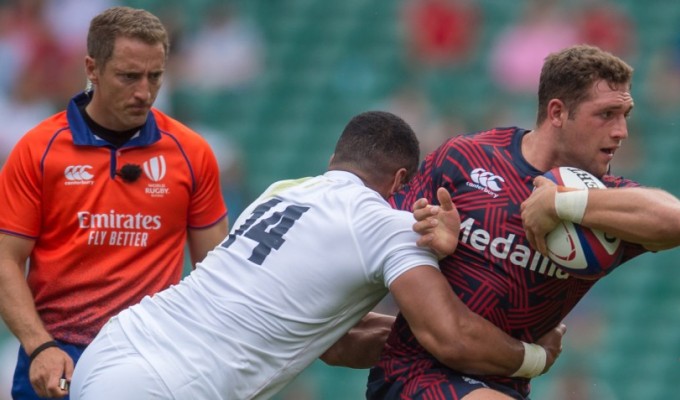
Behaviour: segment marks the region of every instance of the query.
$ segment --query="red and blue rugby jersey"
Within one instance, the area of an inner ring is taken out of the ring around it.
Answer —
[[[597,281],[575,279],[558,269],[550,260],[531,248],[524,232],[519,207],[533,189],[533,178],[543,174],[525,160],[521,153],[521,142],[526,130],[515,128],[498,128],[493,130],[454,137],[426,157],[416,175],[405,190],[397,194],[392,200],[394,207],[410,211],[415,200],[424,196],[433,204],[437,204],[436,190],[441,186],[448,189],[461,216],[461,229],[458,247],[454,254],[440,261],[441,270],[454,290],[470,309],[486,318],[515,338],[528,342],[533,342],[561,322],[569,312]],[[434,365],[438,362],[417,342],[404,318],[399,315],[390,335],[381,361],[377,367],[387,381],[397,382],[420,374],[429,365]],[[480,380],[490,380],[507,385],[527,396],[529,389],[528,380],[497,377],[479,377]],[[636,186],[634,182],[619,177],[605,176],[602,181],[609,187]],[[626,248],[622,262],[629,260],[644,251],[639,245],[625,244]]]

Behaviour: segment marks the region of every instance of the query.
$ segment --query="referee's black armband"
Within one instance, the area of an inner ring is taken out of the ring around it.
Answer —
[[[58,347],[58,345],[55,340],[51,340],[44,343],[39,346],[30,354],[29,359],[29,366],[38,355],[45,350],[52,347]]]

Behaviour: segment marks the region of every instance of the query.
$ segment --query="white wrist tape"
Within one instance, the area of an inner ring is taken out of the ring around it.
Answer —
[[[523,362],[519,369],[510,376],[515,377],[532,378],[540,375],[545,368],[547,356],[545,349],[539,345],[522,342],[525,351]]]
[[[573,190],[571,191],[557,192],[555,196],[555,209],[557,214],[560,219],[576,223],[581,223],[585,212],[588,200],[588,190]]]

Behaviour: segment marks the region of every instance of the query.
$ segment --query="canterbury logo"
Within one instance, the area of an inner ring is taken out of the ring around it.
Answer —
[[[506,182],[503,178],[490,172],[489,172],[482,168],[475,168],[471,173],[471,179],[477,184],[485,188],[487,188],[495,192],[502,190],[500,184]]]
[[[72,181],[88,181],[95,177],[87,171],[93,168],[89,165],[76,165],[74,166],[69,166],[64,170],[64,174],[67,180]]]
[[[154,157],[143,163],[143,169],[146,176],[152,181],[157,182],[163,179],[166,173],[166,163],[164,158],[161,154],[161,156]]]

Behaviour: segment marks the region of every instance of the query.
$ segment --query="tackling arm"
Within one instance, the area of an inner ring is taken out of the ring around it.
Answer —
[[[390,290],[416,338],[426,350],[441,362],[451,368],[464,373],[483,375],[495,375],[512,376],[524,365],[525,349],[523,343],[509,336],[489,321],[473,312],[457,297],[440,271],[430,266],[419,266],[404,273],[391,284]],[[566,329],[562,324],[537,341],[546,351],[547,355],[545,366],[540,372],[545,373],[552,365],[561,351],[561,339]]]
[[[357,368],[368,368],[374,365],[378,360],[388,336],[395,317],[374,313],[369,313],[356,325],[321,356],[321,360],[330,365]],[[431,206],[425,198],[420,199],[413,205],[413,214],[416,221],[413,226],[414,231],[420,234],[417,245],[423,247],[429,247],[440,259],[454,252],[457,246],[460,227],[460,217],[452,202],[450,195],[446,189],[440,188],[437,194],[440,206]]]

